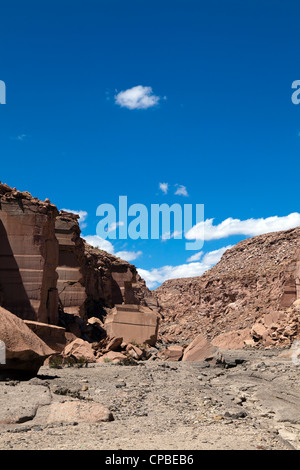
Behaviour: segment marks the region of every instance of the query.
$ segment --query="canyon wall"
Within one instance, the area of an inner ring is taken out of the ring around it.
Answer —
[[[21,192],[0,182],[0,305],[24,320],[29,320],[58,325],[60,314],[79,317],[84,320],[95,316],[102,319],[106,314],[106,308],[111,308],[118,304],[147,304],[144,298],[152,296],[139,276],[134,265],[89,245],[82,239],[77,215],[63,211],[59,211],[48,199],[41,201],[27,192]]]
[[[57,208],[48,201],[42,202],[25,192],[21,192],[11,188],[4,184],[0,184],[0,305],[24,319],[33,320],[49,323],[58,323],[58,307],[57,274],[56,269],[58,262],[58,243],[54,232],[55,220],[58,213]]]

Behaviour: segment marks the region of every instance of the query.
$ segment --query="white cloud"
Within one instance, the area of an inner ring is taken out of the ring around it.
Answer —
[[[171,239],[182,239],[182,231],[176,231],[175,229],[175,231],[171,233],[172,232],[166,232],[161,236],[161,240],[164,241]]]
[[[300,225],[300,213],[295,212],[283,217],[276,216],[265,218],[241,220],[237,219],[229,218],[217,225],[213,225],[213,219],[207,219],[204,221],[197,224],[184,235],[188,239],[203,239],[207,241],[225,238],[234,235],[241,235],[250,236],[250,237],[267,233],[291,229]]]
[[[16,139],[20,141],[22,141],[28,136],[26,134],[22,134],[18,136],[17,137]]]
[[[118,222],[114,222],[109,226],[107,231],[108,233],[114,231],[115,231],[118,226],[124,226],[124,222],[122,221]]]
[[[86,242],[94,247],[98,248],[124,260],[130,262],[142,255],[141,251],[136,252],[132,251],[123,251],[115,252],[115,249],[112,243],[108,240],[102,238],[97,235],[89,235],[84,237],[84,238]]]
[[[147,109],[154,106],[158,104],[160,97],[153,94],[152,88],[148,86],[143,86],[140,85],[133,87],[124,91],[119,92],[115,97],[115,103],[122,107],[125,107],[130,110],[135,109]]]
[[[201,252],[196,253],[187,259],[187,262],[191,262],[198,261],[200,260],[204,253],[203,251],[199,251]]]
[[[231,244],[229,246],[207,253],[203,258],[201,262],[192,262],[188,264],[184,264],[176,266],[169,266],[169,265],[158,268],[154,268],[150,270],[146,270],[138,268],[139,275],[146,281],[148,288],[154,288],[165,281],[169,279],[192,277],[200,276],[209,269],[220,260],[223,254],[227,249],[231,248]]]
[[[111,254],[114,254],[114,247],[110,241],[102,238],[97,235],[89,235],[84,237],[84,238],[86,242],[94,247],[107,252]]]
[[[116,256],[128,262],[130,262],[136,259],[140,256],[142,255],[142,251],[135,252],[127,251],[120,251],[114,254]]]
[[[187,197],[188,195],[188,193],[186,187],[182,185],[176,185],[177,187],[177,191],[176,189],[175,195],[182,195]]]
[[[161,191],[165,194],[167,194],[169,187],[168,183],[159,183],[159,187]]]
[[[209,265],[212,266],[219,262],[222,256],[228,249],[232,248],[232,245],[228,245],[228,246],[206,253],[203,258],[202,261],[205,265]]]

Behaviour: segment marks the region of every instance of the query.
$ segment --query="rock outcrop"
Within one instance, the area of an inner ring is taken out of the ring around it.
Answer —
[[[71,333],[91,342],[101,340],[107,333],[99,324],[89,323],[90,318],[98,319],[102,322],[110,310],[117,304],[123,304],[157,308],[157,302],[138,274],[134,265],[87,244],[81,236],[77,215],[64,211],[59,211],[47,198],[44,202],[32,196],[27,192],[21,192],[0,182],[0,305],[20,318],[29,322],[28,326],[48,344],[54,346],[55,351],[62,351],[68,342],[66,335],[62,338],[61,333]],[[145,312],[140,311],[139,324],[143,329]],[[47,325],[64,327],[66,331],[48,328]],[[139,340],[133,333],[130,339]],[[147,327],[144,337],[149,338]]]
[[[224,344],[240,345],[244,344],[260,346],[288,346],[296,339],[300,338],[299,313],[293,303],[300,298],[300,227],[290,230],[263,235],[244,240],[225,252],[220,262],[200,277],[168,280],[153,292],[161,307],[162,318],[160,332],[163,338],[173,341],[190,342],[200,333],[217,345],[224,348]]]
[[[93,313],[103,313],[102,307],[112,308],[116,304],[126,303],[131,304],[146,304],[145,297],[156,304],[145,284],[138,274],[134,265],[87,244],[81,236],[77,215],[59,210],[49,200],[41,201],[27,192],[21,192],[0,182],[0,304],[25,319],[55,324],[58,320],[58,301],[66,313],[88,318]]]
[[[58,245],[54,230],[55,220],[58,213],[57,208],[49,202],[44,202],[32,197],[29,193],[18,191],[0,183],[0,305],[24,319],[56,324],[58,320],[58,304],[57,281]]]
[[[59,246],[59,260],[57,269],[58,275],[58,294],[61,305],[65,313],[77,315],[86,320],[92,316],[97,316],[102,319],[106,314],[106,308],[112,308],[117,304],[142,304],[157,308],[157,302],[138,274],[135,266],[102,250],[95,248],[88,244],[81,238],[77,215],[61,211],[56,219],[55,231]]]

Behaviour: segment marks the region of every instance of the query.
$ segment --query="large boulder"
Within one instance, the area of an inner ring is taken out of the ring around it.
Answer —
[[[0,339],[5,344],[6,364],[0,364],[0,375],[5,376],[32,376],[36,375],[39,369],[47,357],[55,353],[48,345],[46,345],[20,318],[0,306]]]
[[[124,304],[122,305],[116,305],[107,316],[105,322],[104,326],[109,337],[122,337],[124,342],[128,343],[143,344],[147,343],[148,344],[154,346],[157,340],[159,321],[159,316],[149,308],[141,305],[134,305]]]
[[[67,342],[66,336],[66,332],[65,328],[54,325],[33,321],[28,320],[24,320],[24,323],[40,338],[52,349],[60,353],[65,347]]]
[[[110,410],[104,406],[100,404],[96,403],[84,403],[78,400],[72,401],[67,401],[63,403],[52,403],[49,407],[49,414],[47,420],[47,424],[64,423],[98,423],[102,422],[113,421],[113,416]]]
[[[249,328],[244,328],[246,329],[234,330],[228,332],[222,333],[215,338],[211,341],[212,345],[220,349],[241,349],[252,342],[251,329]]]
[[[63,352],[64,357],[69,357],[71,356],[78,360],[84,358],[87,362],[91,363],[96,361],[95,352],[92,347],[91,344],[84,340],[80,338],[76,338],[76,339],[66,346]]]
[[[182,359],[183,353],[184,350],[182,346],[178,345],[171,345],[166,348],[158,353],[158,357],[159,357],[164,360],[169,361],[178,361]]]
[[[209,342],[204,336],[200,334],[195,338],[192,342],[185,350],[183,356],[182,361],[205,361],[213,359],[217,356],[218,349]]]

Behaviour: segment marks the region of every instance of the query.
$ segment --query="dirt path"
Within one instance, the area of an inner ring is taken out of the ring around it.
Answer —
[[[228,364],[232,366],[232,357],[242,359],[237,366],[226,368],[205,363],[159,362],[143,362],[138,366],[125,366],[109,364],[91,365],[87,368],[69,368],[59,369],[41,368],[38,377],[25,382],[12,381],[0,382],[0,422],[9,424],[0,424],[0,449],[35,449],[170,450],[273,449],[279,450],[300,449],[300,386],[299,367],[289,359],[278,359],[278,351],[234,351],[233,356],[228,353]],[[53,411],[59,404],[67,402],[82,408],[80,419],[55,421]],[[114,421],[93,423],[94,405],[102,404],[112,412]]]

